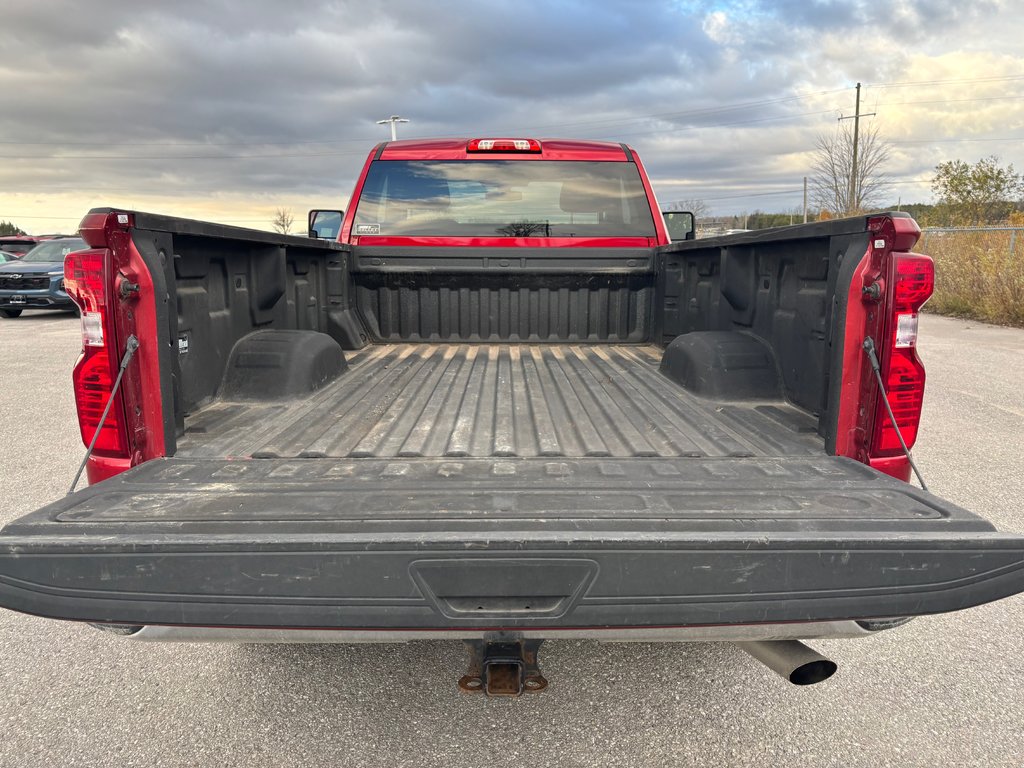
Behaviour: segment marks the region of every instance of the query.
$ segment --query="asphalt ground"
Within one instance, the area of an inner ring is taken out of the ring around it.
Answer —
[[[963,766],[1024,766],[1024,599],[1020,596],[960,613],[926,618],[865,640],[840,640],[815,644],[841,665],[831,681],[805,689],[790,686],[730,645],[604,644],[552,640],[541,651],[541,665],[551,684],[546,693],[495,701],[457,692],[466,657],[457,642],[424,642],[386,646],[247,646],[132,643],[85,627],[0,611],[0,765],[5,766],[564,766]],[[920,347],[929,372],[923,431],[915,454],[934,492],[988,517],[1000,528],[1024,534],[1024,332],[926,315],[922,320]],[[26,313],[20,320],[0,320],[0,524],[64,495],[82,454],[68,375],[79,348],[78,322],[70,315]]]

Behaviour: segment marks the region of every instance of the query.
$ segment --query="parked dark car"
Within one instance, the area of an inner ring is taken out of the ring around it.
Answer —
[[[0,265],[0,317],[11,319],[20,316],[24,309],[63,309],[76,311],[76,305],[64,290],[63,271],[63,260],[68,253],[88,247],[82,239],[76,237],[49,240],[39,243],[21,258]]]

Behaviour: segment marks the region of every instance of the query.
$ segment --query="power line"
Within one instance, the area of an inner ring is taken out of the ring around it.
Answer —
[[[917,101],[909,101],[882,103],[875,104],[879,106],[912,105],[931,104],[942,103],[940,104],[953,103],[982,102],[987,101],[1014,100],[1024,99],[1024,95],[1015,95],[1013,96],[981,97],[960,99],[944,99]]]
[[[713,201],[739,199],[745,199],[753,197],[778,196],[803,193],[803,187],[795,187],[776,191],[747,193],[741,194],[710,197],[704,196],[693,190],[687,190],[686,195],[708,202]],[[900,180],[884,180],[881,186],[896,186],[930,184],[932,179],[902,179]],[[656,180],[652,179],[652,184],[659,185]]]
[[[999,76],[976,78],[939,79],[933,80],[909,81],[902,81],[879,83],[868,83],[863,86],[866,88],[880,88],[878,89],[918,86],[924,86],[969,83],[996,82],[1006,82],[1011,81],[1024,80],[1024,75],[1016,76]]]
[[[850,90],[846,87],[841,88],[750,102],[742,102],[713,107],[695,109],[676,112],[660,113],[651,114],[629,118],[619,118],[603,120],[553,124],[534,126],[526,133],[535,133],[542,129],[591,125],[625,123],[643,121],[654,119],[705,116],[718,113],[766,106],[794,101],[799,101],[813,96],[824,95]]]
[[[537,133],[546,129],[623,124],[663,119],[667,120],[703,116],[805,100],[812,97],[848,91],[850,86],[787,96],[680,111],[650,114],[626,118],[614,118],[535,125],[526,130],[512,132]],[[286,140],[268,139],[245,141],[164,142],[140,142],[26,141],[0,140],[0,145],[31,146],[103,146],[182,147],[197,148],[201,147],[296,146],[360,144],[371,144],[375,138],[365,138],[310,140],[302,139]],[[351,156],[364,154],[362,150],[347,152],[291,153],[229,155],[189,155],[177,156],[167,159],[256,159]],[[864,84],[863,88],[888,88],[959,83],[1004,82],[1024,80],[1024,76],[1005,76],[1001,77],[972,78]],[[877,106],[928,104],[935,103],[964,103],[982,101],[1015,100],[1024,96],[976,97],[978,98],[910,101],[884,103]],[[725,127],[795,117],[825,114],[835,110],[824,110],[795,115],[702,126],[697,126],[702,128]],[[98,155],[66,155],[56,159],[121,159],[122,156]],[[44,155],[1,155],[0,159],[51,159]],[[653,131],[620,133],[615,135],[644,135],[664,132],[662,129]],[[154,160],[166,159],[161,156],[141,156],[129,158],[125,159]],[[439,134],[438,137],[455,137],[462,134]]]
[[[121,155],[0,155],[0,159],[17,160],[137,160],[150,161],[256,159],[289,159],[362,156],[367,154],[363,151],[345,152],[293,153],[230,155],[177,155],[155,156]],[[833,113],[840,111],[836,108],[825,110],[740,121],[646,131],[629,131],[600,136],[580,137],[581,139],[596,140],[658,134],[676,133],[686,131],[730,127]],[[990,137],[988,138],[958,138],[907,140],[886,140],[890,144],[942,143],[955,142],[1024,141],[1023,137]]]
[[[614,118],[535,125],[526,131],[510,131],[507,126],[502,128],[502,133],[534,133],[551,128],[628,123],[655,119],[700,116],[802,100],[816,96],[837,93],[851,88],[846,87],[753,101],[740,102],[710,107],[662,113],[655,113],[625,118]],[[376,142],[376,138],[360,139],[312,140],[281,141],[277,140],[257,140],[242,142],[137,142],[109,141],[93,142],[71,141],[26,141],[0,140],[0,144],[32,146],[170,146],[200,147],[205,146],[244,146],[289,145],[368,143]],[[465,133],[455,134],[434,134],[438,138],[461,137]]]
[[[8,219],[12,217],[20,219],[51,220],[71,220],[77,217],[71,216],[62,217],[60,216],[34,216],[19,214],[0,214],[0,219]]]
[[[219,160],[334,157],[353,156],[365,156],[365,151],[292,153],[229,155],[177,155],[155,156],[125,155],[0,155],[0,159],[33,160],[140,160],[152,161],[167,160],[171,161],[184,160]],[[818,111],[732,122],[635,132],[628,131],[600,137],[579,137],[594,140],[605,138],[622,138],[641,135],[673,133],[683,131],[713,128],[730,127],[833,113],[839,111],[834,108]]]
[[[348,156],[365,156],[367,151],[351,151],[347,152],[299,153],[256,154],[234,155],[174,155],[152,156],[126,155],[0,155],[0,159],[25,160],[29,159],[36,160],[168,160],[172,161],[183,160],[259,159],[333,157]]]
[[[0,220],[10,220],[14,218],[21,220],[25,219],[32,220],[48,220],[71,221],[80,221],[82,216],[39,216],[19,214],[0,214]],[[226,218],[217,220],[221,222],[268,222],[269,218]]]
[[[916,144],[939,143],[979,142],[1024,141],[1024,137],[990,137],[986,138],[944,138],[901,140],[888,141],[889,144]]]
[[[802,188],[796,188],[770,192],[754,193],[739,195],[734,195],[711,197],[707,197],[699,195],[692,195],[705,202],[713,201],[737,199],[745,199],[755,197],[759,197],[785,195],[796,193],[802,193]]]
[[[829,109],[791,115],[784,115],[740,121],[693,126],[689,126],[671,129],[663,129],[639,132],[624,132],[613,135],[593,137],[580,137],[592,140],[610,138],[623,138],[642,135],[676,133],[680,132],[714,128],[731,127],[779,120],[783,120],[839,112],[838,108]]]
[[[339,144],[347,144],[352,143],[369,144],[378,141],[378,136],[356,139],[316,140],[264,140],[242,141],[185,141],[163,142],[129,142],[117,140],[95,141],[28,141],[0,140],[0,145],[49,146],[112,146],[172,147],[179,146],[187,147],[206,146],[251,146],[284,145]]]
[[[751,198],[773,196],[796,195],[802,196],[803,192],[803,187],[795,187],[795,188],[779,191],[738,195],[718,196],[714,197],[696,196],[699,199],[705,202],[713,202],[727,200],[743,200]]]
[[[649,120],[694,117],[779,104],[850,90],[850,86],[781,97],[673,112],[656,113],[626,118],[614,118],[535,125],[523,133],[533,133],[547,129],[597,125],[624,124]],[[234,147],[278,145],[287,146],[310,145],[365,144],[375,142],[374,137],[321,140],[296,139],[290,140],[268,139],[245,141],[163,142],[86,141],[26,141],[0,140],[0,145],[37,146],[75,146],[206,147]],[[964,83],[1005,82],[1024,80],[1024,75],[1018,76],[1005,76],[868,83],[862,87],[879,89]],[[337,153],[311,153],[307,154],[293,154],[221,156],[232,159],[250,157],[257,159],[276,157],[301,157],[342,156]],[[949,100],[897,102],[891,104],[918,104],[1013,99],[1021,96]],[[207,159],[207,156],[184,156],[179,159]],[[444,134],[437,137],[456,137],[463,134]],[[45,159],[37,156],[21,156],[25,159]],[[4,159],[22,159],[14,156],[0,156]],[[137,159],[164,159],[158,158],[140,157]],[[80,159],[69,155],[66,159]],[[96,156],[106,159],[110,156]]]

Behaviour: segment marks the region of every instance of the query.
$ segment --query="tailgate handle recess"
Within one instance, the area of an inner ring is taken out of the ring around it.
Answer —
[[[592,584],[598,569],[597,562],[586,559],[523,558],[470,558],[466,559],[422,560],[410,564],[411,576],[423,595],[440,613],[449,618],[469,621],[502,617],[520,619],[541,618],[548,619],[568,614]]]

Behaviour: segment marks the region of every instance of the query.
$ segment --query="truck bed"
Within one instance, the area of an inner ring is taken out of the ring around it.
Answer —
[[[339,379],[307,398],[274,403],[215,401],[188,417],[177,455],[184,458],[570,457],[765,457],[821,455],[823,448],[814,417],[784,402],[721,402],[693,396],[658,371],[663,349],[655,346],[603,345],[539,345],[401,344],[371,346],[348,354],[349,369]]]
[[[1015,594],[1024,588],[1024,537],[1000,533],[980,517],[836,452],[837,436],[865,426],[843,416],[844,384],[867,374],[859,349],[845,347],[851,321],[858,347],[864,331],[848,310],[860,266],[881,255],[874,242],[902,242],[890,217],[888,241],[878,236],[879,219],[862,217],[656,249],[582,248],[357,248],[136,213],[96,211],[91,236],[112,235],[108,266],[129,264],[142,287],[136,299],[109,302],[118,319],[107,339],[139,338],[142,344],[124,373],[122,413],[142,463],[8,524],[0,533],[0,606],[54,618],[133,625],[342,630],[341,639],[380,640],[428,630],[478,640],[506,630],[535,636],[627,638],[644,631],[903,617],[957,610]],[[119,468],[116,459],[93,455],[94,481]],[[666,375],[659,368],[664,348],[670,352]],[[121,237],[127,215],[132,240]]]

